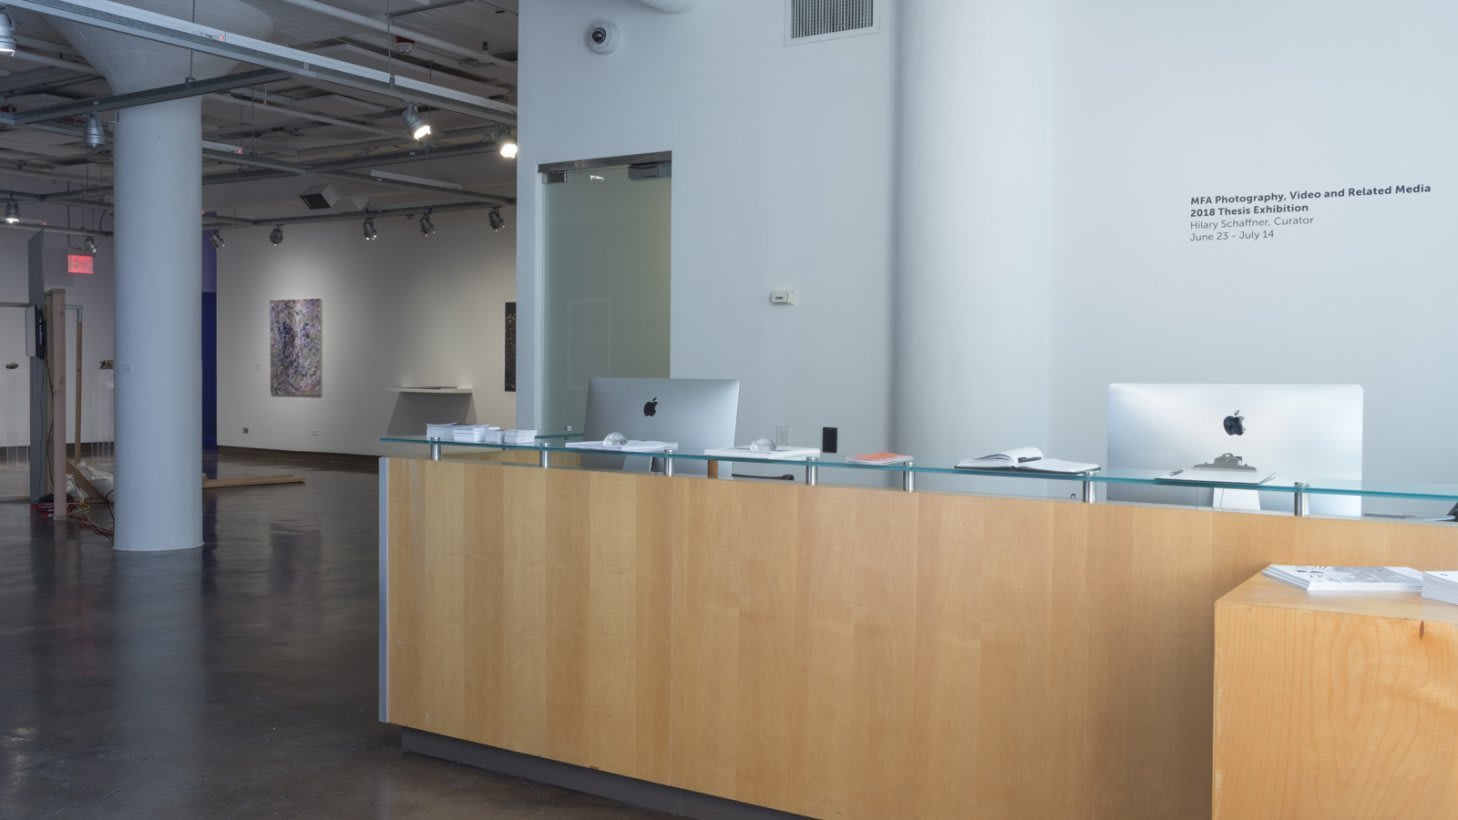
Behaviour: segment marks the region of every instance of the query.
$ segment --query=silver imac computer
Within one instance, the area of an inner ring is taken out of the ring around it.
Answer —
[[[678,442],[679,452],[697,452],[710,448],[731,447],[735,444],[739,390],[738,380],[594,377],[589,382],[584,436],[586,440],[601,440],[611,433],[621,433],[630,439]],[[650,465],[662,460],[642,456],[594,455],[583,455],[583,466],[603,469],[650,469]],[[706,461],[678,460],[673,467],[676,474],[706,475]]]
[[[1208,464],[1227,453],[1239,456],[1245,465],[1273,474],[1272,483],[1328,478],[1360,481],[1362,473],[1363,425],[1363,388],[1358,385],[1192,384],[1115,384],[1108,387],[1108,436],[1107,463],[1108,467],[1170,471]],[[1215,492],[1207,488],[1108,484],[1108,500],[1210,506]],[[1310,494],[1310,513],[1321,515],[1361,516],[1361,497]],[[1234,491],[1259,498],[1259,509],[1291,512],[1293,501],[1290,493]]]

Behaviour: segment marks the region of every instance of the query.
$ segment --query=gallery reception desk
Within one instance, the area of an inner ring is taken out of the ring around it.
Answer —
[[[381,719],[401,727],[812,817],[1193,818],[1211,814],[1213,602],[1267,563],[1402,563],[1430,569],[1458,563],[1458,527],[1256,514],[573,470],[484,462],[389,458],[381,463]]]

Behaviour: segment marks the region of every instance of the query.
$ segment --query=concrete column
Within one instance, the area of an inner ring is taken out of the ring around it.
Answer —
[[[892,422],[895,448],[916,454],[918,463],[942,463],[1011,446],[1047,444],[1048,360],[1053,201],[1053,0],[916,0],[898,3],[897,282]]]
[[[114,399],[116,440],[115,547],[121,550],[173,550],[202,546],[201,451],[201,101],[194,98],[120,110],[115,131],[116,383]],[[232,61],[58,19],[52,23],[106,77],[114,93],[125,93],[222,75],[234,66]],[[273,27],[270,16],[242,1],[195,3],[190,0],[132,0],[131,5],[251,37],[266,37]]]
[[[184,549],[201,546],[201,314],[200,225],[201,202],[200,101],[194,98],[124,110],[117,124],[115,146],[116,358],[116,548],[126,550]]]

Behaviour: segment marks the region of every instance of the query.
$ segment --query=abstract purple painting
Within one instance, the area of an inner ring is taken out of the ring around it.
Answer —
[[[306,397],[322,397],[322,299],[304,299],[299,300],[275,300],[270,302],[270,356],[271,392],[273,396]]]

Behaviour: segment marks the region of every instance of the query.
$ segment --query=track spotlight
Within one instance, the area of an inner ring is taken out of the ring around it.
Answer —
[[[281,225],[276,225],[269,234],[269,239],[272,245],[277,246],[284,240],[284,233]]]
[[[226,242],[221,231],[214,231],[209,238],[210,243],[214,249],[220,249],[226,246]]]
[[[418,141],[423,139],[431,134],[431,125],[419,112],[416,105],[412,103],[406,107],[402,115],[412,138]]]
[[[0,55],[13,56],[16,52],[17,46],[14,34],[14,25],[5,8],[0,5]]]
[[[505,221],[500,212],[499,207],[492,207],[489,213],[489,223],[493,231],[498,231],[505,225]]]
[[[20,215],[18,205],[12,196],[6,203],[5,210],[4,221],[8,224],[17,224],[20,220]]]
[[[502,157],[508,159],[515,159],[519,152],[519,148],[517,144],[514,140],[508,139],[500,145],[499,153]]]
[[[106,142],[105,132],[99,117],[95,114],[90,114],[87,119],[84,135],[85,144],[88,149],[95,151],[105,146]]]
[[[82,246],[83,251],[86,253],[94,256],[97,252],[97,245],[93,237],[89,236],[86,236],[83,241]]]
[[[362,224],[362,233],[366,241],[374,241],[377,237],[377,231],[372,217],[366,217]]]
[[[435,235],[436,229],[428,213],[421,216],[419,220],[419,227],[422,234],[427,237]]]

